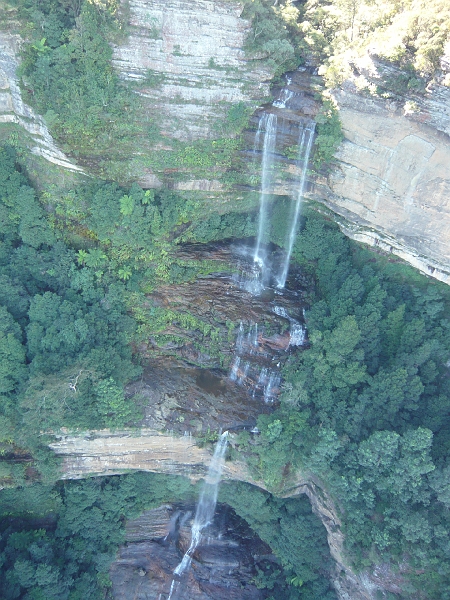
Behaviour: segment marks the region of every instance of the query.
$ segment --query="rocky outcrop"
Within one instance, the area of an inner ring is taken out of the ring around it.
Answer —
[[[358,93],[354,84],[349,82],[333,94],[339,109],[345,138],[336,156],[338,163],[326,181],[329,191],[319,184],[313,189],[312,197],[324,202],[348,223],[343,222],[344,231],[357,240],[372,244],[398,255],[425,273],[446,282],[450,281],[450,174],[448,167],[450,160],[449,128],[450,122],[450,89],[434,84],[412,113],[408,112],[408,104],[394,100],[385,100]]]
[[[32,108],[23,102],[16,73],[18,62],[19,47],[21,42],[20,36],[11,33],[0,31],[0,123],[14,123],[20,125],[30,136],[32,141],[31,150],[33,154],[41,156],[50,162],[71,171],[81,171],[80,167],[71,162],[58,148],[48,130],[43,118],[35,113]]]
[[[353,63],[353,77],[333,93],[342,120],[344,139],[330,174],[313,177],[307,197],[326,205],[335,215],[344,232],[353,238],[399,256],[428,275],[446,282],[450,281],[450,176],[447,168],[450,158],[450,57],[448,52],[441,60],[441,73],[422,94],[375,93],[385,78],[395,80],[401,73],[392,66],[382,65],[369,55]],[[161,149],[172,150],[171,140],[188,141],[222,136],[225,116],[230,107],[240,102],[255,108],[268,97],[271,74],[262,60],[246,60],[243,48],[251,24],[241,17],[243,4],[229,0],[169,0],[124,0],[123,7],[129,22],[125,41],[114,47],[114,64],[124,81],[131,82],[140,98],[143,110],[152,118],[156,115],[163,139]],[[65,168],[79,170],[56,146],[41,117],[22,101],[16,75],[19,37],[11,33],[0,33],[0,123],[19,123],[33,137],[32,151]],[[295,162],[282,154],[284,150],[298,143],[298,124],[314,117],[320,107],[313,94],[318,80],[307,68],[290,75],[292,80],[285,88],[292,93],[288,103],[278,87],[274,92],[275,105],[265,105],[262,110],[279,113],[279,158],[284,170],[272,189],[275,194],[295,196],[298,172]],[[203,193],[223,202],[223,183],[214,176],[190,177],[186,170],[174,169],[180,177],[173,177],[169,183],[179,191]],[[141,185],[160,188],[167,174],[156,174],[145,164],[145,153],[159,151],[150,142],[139,139],[137,175]],[[246,136],[248,153],[243,158],[249,164],[255,160],[251,154],[255,132],[248,131]],[[260,109],[252,121],[252,127],[257,124]]]
[[[387,99],[374,92],[382,77],[394,79],[402,75],[398,69],[379,65],[367,59],[360,65],[354,65],[356,76],[332,92],[341,119],[344,138],[330,171],[310,176],[307,198],[325,205],[331,212],[346,235],[356,240],[396,255],[428,275],[445,282],[450,282],[450,151],[450,88],[436,82],[431,83],[425,93],[405,96],[389,93]],[[271,190],[273,194],[295,196],[298,185],[298,170],[294,161],[286,157],[286,150],[298,143],[299,125],[314,117],[320,107],[312,96],[317,80],[306,68],[288,75],[284,89],[275,89],[275,102],[256,113],[256,119],[269,110],[278,116],[277,148],[280,173]],[[253,148],[254,134],[248,136],[247,147]]]
[[[57,455],[63,457],[63,479],[76,479],[93,475],[111,475],[136,470],[186,476],[195,481],[203,476],[211,458],[210,452],[205,448],[199,448],[192,436],[180,436],[160,433],[154,430],[140,429],[137,434],[131,430],[104,430],[72,434],[62,431],[55,436],[57,440],[49,446]],[[223,471],[223,477],[243,481],[251,480],[246,468],[243,464],[235,462],[226,462]]]
[[[176,597],[185,600],[262,600],[272,595],[269,590],[259,590],[253,582],[258,567],[261,572],[271,564],[277,568],[278,562],[268,546],[226,505],[219,505],[215,520],[207,529],[193,556],[193,564],[178,584]],[[118,557],[111,566],[112,595],[117,600],[127,600],[131,598],[154,598],[167,597],[173,577],[173,572],[190,543],[192,519],[196,507],[188,504],[167,504],[148,511],[126,524],[126,544],[119,549]]]

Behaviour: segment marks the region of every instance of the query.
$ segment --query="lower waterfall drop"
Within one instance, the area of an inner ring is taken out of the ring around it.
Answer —
[[[202,538],[202,532],[213,520],[217,502],[218,492],[228,440],[228,431],[225,431],[219,438],[201,490],[192,527],[191,543],[178,566],[174,569],[174,577],[171,584],[168,600],[172,600],[180,582],[180,578],[189,567],[192,561],[192,557]]]

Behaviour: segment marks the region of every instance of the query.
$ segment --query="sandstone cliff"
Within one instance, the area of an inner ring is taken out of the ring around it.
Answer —
[[[423,95],[417,94],[402,98],[384,99],[372,96],[366,89],[358,91],[357,85],[362,77],[367,82],[376,82],[382,74],[386,76],[386,67],[376,63],[368,56],[359,67],[353,80],[347,82],[333,94],[339,109],[345,139],[336,156],[338,164],[327,180],[331,193],[323,198],[331,209],[346,219],[345,231],[355,239],[376,245],[401,257],[422,271],[445,282],[449,282],[450,266],[450,172],[448,168],[450,161],[450,89],[437,81],[429,86]],[[320,191],[316,199],[321,200]]]
[[[240,18],[243,6],[237,1],[187,0],[129,0],[129,36],[125,43],[114,48],[114,64],[124,79],[139,82],[139,94],[147,101],[149,111],[159,115],[163,122],[163,128],[166,135],[184,140],[198,139],[212,135],[212,127],[223,114],[227,103],[259,101],[270,92],[268,82],[272,73],[261,64],[254,65],[245,60],[243,45],[250,26],[249,22]]]
[[[398,74],[393,67],[381,65],[368,55],[352,66],[354,76],[332,94],[339,109],[345,137],[330,173],[312,178],[308,196],[331,209],[345,233],[351,237],[397,255],[427,274],[447,283],[450,272],[450,177],[449,172],[450,88],[445,85],[450,69],[449,56],[442,57],[440,76],[421,94],[395,94],[386,99],[372,91],[387,76],[395,79]],[[227,111],[239,102],[254,109],[268,97],[271,74],[262,60],[246,60],[243,47],[251,24],[241,17],[242,5],[234,1],[191,0],[131,0],[123,5],[128,12],[129,27],[125,41],[114,48],[114,63],[124,82],[132,82],[147,113],[157,117],[165,143],[160,144],[161,149],[171,149],[171,140],[189,141],[216,137]],[[33,136],[32,151],[57,164],[73,170],[79,169],[55,145],[41,117],[35,114],[21,99],[16,76],[19,36],[4,32],[0,38],[0,123],[18,123]],[[263,109],[280,113],[280,149],[296,143],[295,123],[314,117],[319,107],[314,97],[317,79],[304,69],[291,76],[292,101],[283,108],[266,105],[255,113],[252,123],[255,127]],[[180,191],[193,191],[219,199],[223,210],[223,187],[216,177],[193,175],[178,168],[181,179],[169,182]],[[166,174],[153,172],[145,163],[146,150],[139,139],[140,148],[136,148],[138,179],[143,186],[156,187],[162,184]],[[275,194],[296,195],[295,163],[280,155],[284,173],[272,189]],[[252,148],[254,133],[247,131],[247,150]],[[248,164],[252,160],[244,154],[244,159]],[[275,89],[274,99],[281,93]]]
[[[371,81],[366,70],[367,59],[357,77],[344,83],[341,88],[332,91],[332,96],[338,108],[344,137],[330,169],[310,176],[307,199],[326,205],[346,235],[400,257],[426,274],[448,283],[450,279],[450,172],[447,167],[450,162],[450,89],[436,82],[422,95],[385,99],[379,95],[370,93],[370,87],[362,88],[359,79],[363,76],[367,85],[381,77],[381,67],[372,62]],[[255,122],[266,110],[275,113],[278,119],[277,140],[279,175],[274,182],[271,193],[295,197],[299,176],[295,162],[284,155],[286,149],[298,142],[298,124],[315,117],[320,107],[314,97],[314,89],[318,84],[318,77],[311,75],[312,67],[289,74],[284,88],[273,90],[275,102],[255,112]],[[288,102],[280,108],[277,100],[290,95]],[[248,132],[247,147],[252,147],[254,134]]]

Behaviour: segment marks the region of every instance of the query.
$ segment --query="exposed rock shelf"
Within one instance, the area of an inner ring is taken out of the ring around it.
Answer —
[[[106,476],[135,470],[186,476],[195,481],[204,476],[211,461],[211,452],[205,448],[198,448],[193,437],[168,435],[142,428],[137,435],[134,430],[124,430],[112,432],[108,430],[75,433],[61,432],[55,435],[57,440],[49,446],[63,461],[63,479],[74,479],[91,476]],[[299,474],[296,479],[282,494],[287,497],[305,493],[310,499],[313,511],[321,520],[326,529],[331,554],[336,563],[333,581],[340,598],[344,600],[375,600],[375,590],[389,584],[392,574],[382,583],[378,571],[356,575],[346,563],[343,545],[344,538],[341,529],[341,523],[335,506],[330,497],[317,480],[309,474]],[[236,461],[228,462],[224,464],[222,476],[224,480],[243,481],[265,489],[264,483],[256,480],[251,476],[245,464]],[[126,565],[135,565],[139,557],[143,560],[140,550],[148,551],[146,547],[136,547],[128,552],[124,551],[121,555]],[[173,563],[165,566],[170,571],[178,562],[174,558]]]

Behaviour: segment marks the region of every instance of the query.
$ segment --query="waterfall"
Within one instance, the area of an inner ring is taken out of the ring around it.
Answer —
[[[287,249],[278,279],[277,288],[284,288],[288,272],[290,259],[295,238],[300,210],[303,197],[306,180],[307,170],[314,135],[315,123],[312,122],[302,129],[299,143],[298,164],[301,168],[301,173],[295,207],[292,213],[287,241]]]
[[[267,384],[264,387],[264,400],[266,404],[273,402],[281,382],[281,377],[278,373],[274,371],[270,371],[266,377]]]
[[[290,90],[286,88],[283,88],[279,98],[272,103],[272,105],[278,108],[286,108],[287,106],[288,101],[294,96],[294,93]]]
[[[290,330],[290,337],[289,346],[302,346],[305,342],[306,331],[301,324],[292,320]]]
[[[289,346],[303,346],[305,342],[306,336],[306,330],[303,325],[299,323],[296,319],[292,318],[284,307],[280,306],[274,306],[273,311],[277,315],[287,319],[290,323],[290,327],[289,336],[290,334]]]
[[[191,563],[193,554],[201,541],[202,532],[213,520],[217,501],[218,491],[228,439],[228,432],[226,431],[220,437],[216,445],[214,453],[204,481],[197,505],[194,520],[192,526],[191,542],[189,547],[178,566],[174,569],[174,578],[172,582],[168,599],[171,599],[179,584],[179,579],[189,567]]]
[[[230,378],[232,381],[236,381],[239,375],[240,359],[241,361],[240,356],[236,356],[231,369]]]
[[[254,261],[259,264],[264,272],[264,259],[261,255],[261,248],[267,224],[267,219],[268,203],[267,196],[271,188],[276,138],[277,116],[271,113],[264,114],[259,123],[257,138],[259,139],[261,128],[264,128],[264,137],[262,157],[261,176],[260,203],[260,207],[257,239],[254,254]]]

